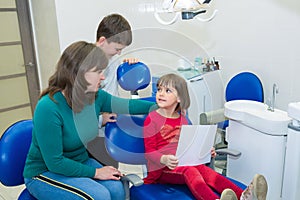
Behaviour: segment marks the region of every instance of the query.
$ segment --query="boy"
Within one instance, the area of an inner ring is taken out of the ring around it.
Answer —
[[[124,17],[119,14],[111,14],[104,17],[100,22],[97,29],[96,36],[96,45],[103,50],[109,60],[108,65],[104,73],[105,79],[101,85],[102,89],[107,92],[115,96],[119,96],[118,87],[117,76],[116,74],[117,68],[121,63],[114,61],[113,57],[116,55],[120,55],[123,49],[128,46],[132,43],[132,32],[131,27],[129,23]],[[104,143],[104,130],[102,127],[108,122],[115,122],[116,113],[102,113],[99,117],[99,135],[96,139],[89,143],[88,148],[91,155],[93,157],[102,163],[106,165],[111,165],[117,168],[119,164],[113,160],[107,155]],[[127,58],[122,61],[131,64],[138,62],[138,59],[134,58]]]

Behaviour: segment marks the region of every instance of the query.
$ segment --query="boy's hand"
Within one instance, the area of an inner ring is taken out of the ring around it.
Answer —
[[[172,170],[176,168],[178,164],[179,160],[178,162],[178,158],[173,155],[163,155],[160,160],[161,164],[165,165],[166,166],[170,169]]]
[[[134,64],[140,61],[136,58],[126,58],[122,61],[124,62],[128,62],[130,64]]]
[[[116,117],[118,116],[114,113],[110,113],[104,112],[102,114],[102,120],[103,118],[102,122],[102,126],[105,126],[107,122],[116,122]]]

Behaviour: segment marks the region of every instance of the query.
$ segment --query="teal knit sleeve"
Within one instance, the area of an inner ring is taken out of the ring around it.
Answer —
[[[122,114],[147,114],[153,110],[157,109],[157,106],[155,102],[145,101],[147,100],[131,99],[122,98],[114,96],[113,96],[106,92],[100,89],[96,100],[96,104],[100,105],[100,112],[110,112]]]

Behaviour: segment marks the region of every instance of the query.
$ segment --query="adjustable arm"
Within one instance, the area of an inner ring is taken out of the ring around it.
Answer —
[[[241,156],[241,152],[240,152],[236,150],[224,148],[222,149],[217,149],[216,152],[218,154],[223,154],[232,156],[236,158],[240,157]]]
[[[225,116],[224,115],[224,108],[222,108],[217,110],[201,113],[200,116],[200,124],[204,125],[211,124],[215,124],[226,120]]]
[[[122,182],[129,182],[135,186],[139,186],[143,184],[144,183],[143,181],[138,175],[134,174],[128,174],[126,175],[121,178]]]

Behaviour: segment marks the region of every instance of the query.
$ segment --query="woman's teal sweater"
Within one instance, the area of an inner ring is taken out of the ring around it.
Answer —
[[[82,164],[89,159],[85,146],[88,142],[96,137],[98,133],[98,117],[101,112],[112,112],[122,114],[130,113],[131,114],[144,114],[148,113],[152,110],[157,108],[153,102],[131,99],[126,99],[115,97],[100,89],[94,103],[90,105],[85,106],[83,110],[79,113],[74,113],[68,104],[61,92],[57,92],[54,96],[55,101],[51,100],[49,95],[45,95],[39,100],[34,113],[33,121],[34,125],[32,139],[23,174],[25,178],[31,178],[47,171],[67,176],[84,177],[94,177],[96,169],[92,167]]]

